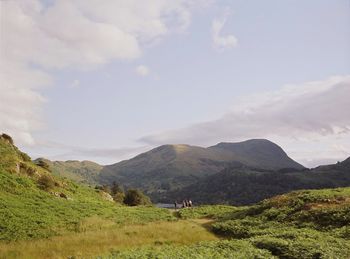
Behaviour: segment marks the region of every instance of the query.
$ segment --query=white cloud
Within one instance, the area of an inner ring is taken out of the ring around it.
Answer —
[[[102,164],[110,164],[120,160],[127,159],[131,157],[135,156],[150,149],[150,146],[135,146],[131,147],[109,148],[95,148],[78,146],[74,146],[55,142],[51,141],[46,141],[40,142],[40,145],[33,150],[27,147],[26,151],[32,154],[34,159],[40,157],[44,157],[51,160],[85,160],[90,159],[94,161],[97,161]]]
[[[136,72],[139,76],[148,76],[150,73],[150,71],[148,67],[143,65],[139,65],[138,67],[137,65]]]
[[[226,11],[222,17],[218,19],[214,19],[212,22],[211,30],[213,43],[215,48],[222,50],[232,48],[237,46],[238,42],[237,38],[232,34],[224,35],[222,35],[222,30],[226,23],[227,19],[229,16],[229,11]]]
[[[228,112],[223,116],[213,121],[209,121],[193,125],[186,128],[170,131],[144,137],[140,141],[153,145],[168,143],[186,143],[200,145],[210,145],[222,141],[239,141],[251,138],[267,138],[288,144],[291,148],[295,145],[294,155],[305,149],[305,143],[309,144],[316,141],[324,140],[327,145],[335,141],[331,137],[336,138],[339,143],[348,143],[343,145],[341,150],[338,146],[327,147],[325,152],[317,154],[317,145],[314,150],[312,148],[299,157],[300,159],[309,158],[334,158],[335,153],[344,158],[350,155],[350,118],[349,114],[350,108],[350,76],[336,76],[323,81],[308,82],[298,85],[288,85],[277,91],[254,95],[243,98]],[[298,141],[303,141],[302,145],[298,146]]]
[[[137,58],[141,55],[143,45],[151,43],[175,30],[185,30],[190,22],[190,13],[195,1],[176,0],[172,1],[159,0],[147,1],[127,0],[106,0],[102,2],[98,0],[56,0],[49,4],[45,1],[33,0],[23,1],[0,1],[1,14],[0,19],[0,67],[1,71],[0,100],[0,129],[13,135],[19,145],[34,144],[32,132],[40,128],[42,124],[40,113],[44,100],[40,93],[40,88],[48,84],[53,80],[47,71],[53,71],[64,68],[85,69],[91,69],[116,59],[121,60],[128,60]]]

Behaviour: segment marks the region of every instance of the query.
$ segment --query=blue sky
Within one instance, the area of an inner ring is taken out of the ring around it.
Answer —
[[[4,58],[3,66],[11,64],[12,71],[1,69],[5,76],[4,82],[12,83],[10,91],[28,93],[23,106],[14,111],[12,118],[0,117],[0,126],[15,137],[16,142],[32,156],[44,156],[54,159],[88,159],[103,163],[114,163],[161,144],[182,143],[206,146],[222,141],[240,141],[249,138],[269,138],[282,146],[292,157],[305,164],[312,166],[318,163],[340,160],[350,155],[350,117],[345,111],[350,107],[345,100],[350,97],[350,4],[349,0],[266,1],[146,1],[144,8],[134,1],[105,1],[105,10],[95,1],[25,1],[1,2],[1,51]],[[12,110],[10,100],[19,102],[15,94],[9,97],[3,96],[3,111]],[[16,81],[19,76],[29,76],[25,83]],[[5,33],[9,30],[18,32],[18,38]],[[289,94],[284,91],[286,85],[294,85]],[[20,123],[14,123],[16,116],[20,116]],[[250,111],[249,116],[241,116],[246,110]],[[13,21],[19,15],[26,19]],[[307,106],[315,100],[314,107]],[[215,22],[219,27],[214,33]],[[41,74],[33,78],[34,73]]]

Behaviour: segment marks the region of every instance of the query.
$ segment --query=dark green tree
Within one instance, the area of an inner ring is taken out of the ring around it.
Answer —
[[[131,206],[146,205],[150,205],[152,204],[149,197],[142,193],[140,190],[136,189],[128,189],[125,195],[124,202],[125,204]]]
[[[116,182],[114,181],[111,187],[111,194],[112,196],[117,194],[120,193],[124,193],[124,191],[122,187]]]

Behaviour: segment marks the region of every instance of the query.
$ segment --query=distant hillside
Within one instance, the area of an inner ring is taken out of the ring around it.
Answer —
[[[34,160],[37,161],[43,160],[51,167],[52,173],[59,176],[68,178],[78,182],[83,183],[94,185],[97,184],[98,173],[99,174],[103,168],[103,166],[91,161],[78,161],[74,160],[62,161],[52,161],[42,158]]]
[[[270,141],[265,139],[252,139],[246,141],[235,143],[225,143],[223,142],[208,148],[214,150],[224,150],[228,151],[232,153],[234,157],[241,158],[241,162],[246,165],[258,168],[271,169],[292,168],[301,169],[304,167],[288,157],[288,156],[281,147]]]
[[[105,166],[98,177],[100,183],[110,184],[114,181],[124,185],[141,188],[149,193],[166,191],[184,187],[194,183],[200,179],[217,173],[228,167],[241,165],[268,170],[287,168],[303,169],[303,166],[294,161],[277,145],[267,140],[257,140],[259,139],[236,143],[221,143],[215,146],[207,148],[187,145],[164,145],[156,148],[130,159],[109,166]]]
[[[232,167],[210,176],[200,179],[195,183],[178,190],[166,193],[155,195],[160,201],[179,200],[190,198],[198,203],[209,204],[224,203],[238,205],[242,205],[251,204],[276,195],[285,193],[293,190],[306,189],[316,189],[342,187],[350,186],[350,157],[344,161],[335,165],[321,166],[310,170],[308,169],[297,170],[289,169],[282,169],[278,171],[274,171],[253,169],[246,167]]]

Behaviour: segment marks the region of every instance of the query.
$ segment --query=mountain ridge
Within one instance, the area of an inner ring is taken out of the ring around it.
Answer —
[[[127,187],[135,187],[140,188],[148,193],[157,192],[161,192],[184,187],[195,182],[200,178],[215,174],[228,167],[236,166],[240,167],[244,166],[258,168],[266,170],[276,170],[286,168],[304,169],[304,167],[290,158],[278,145],[268,140],[260,139],[247,140],[249,141],[233,143],[220,143],[214,146],[208,147],[202,147],[183,144],[172,144],[162,145],[129,159],[110,165],[105,166],[97,176],[99,182],[103,184],[109,184],[115,181]]]

